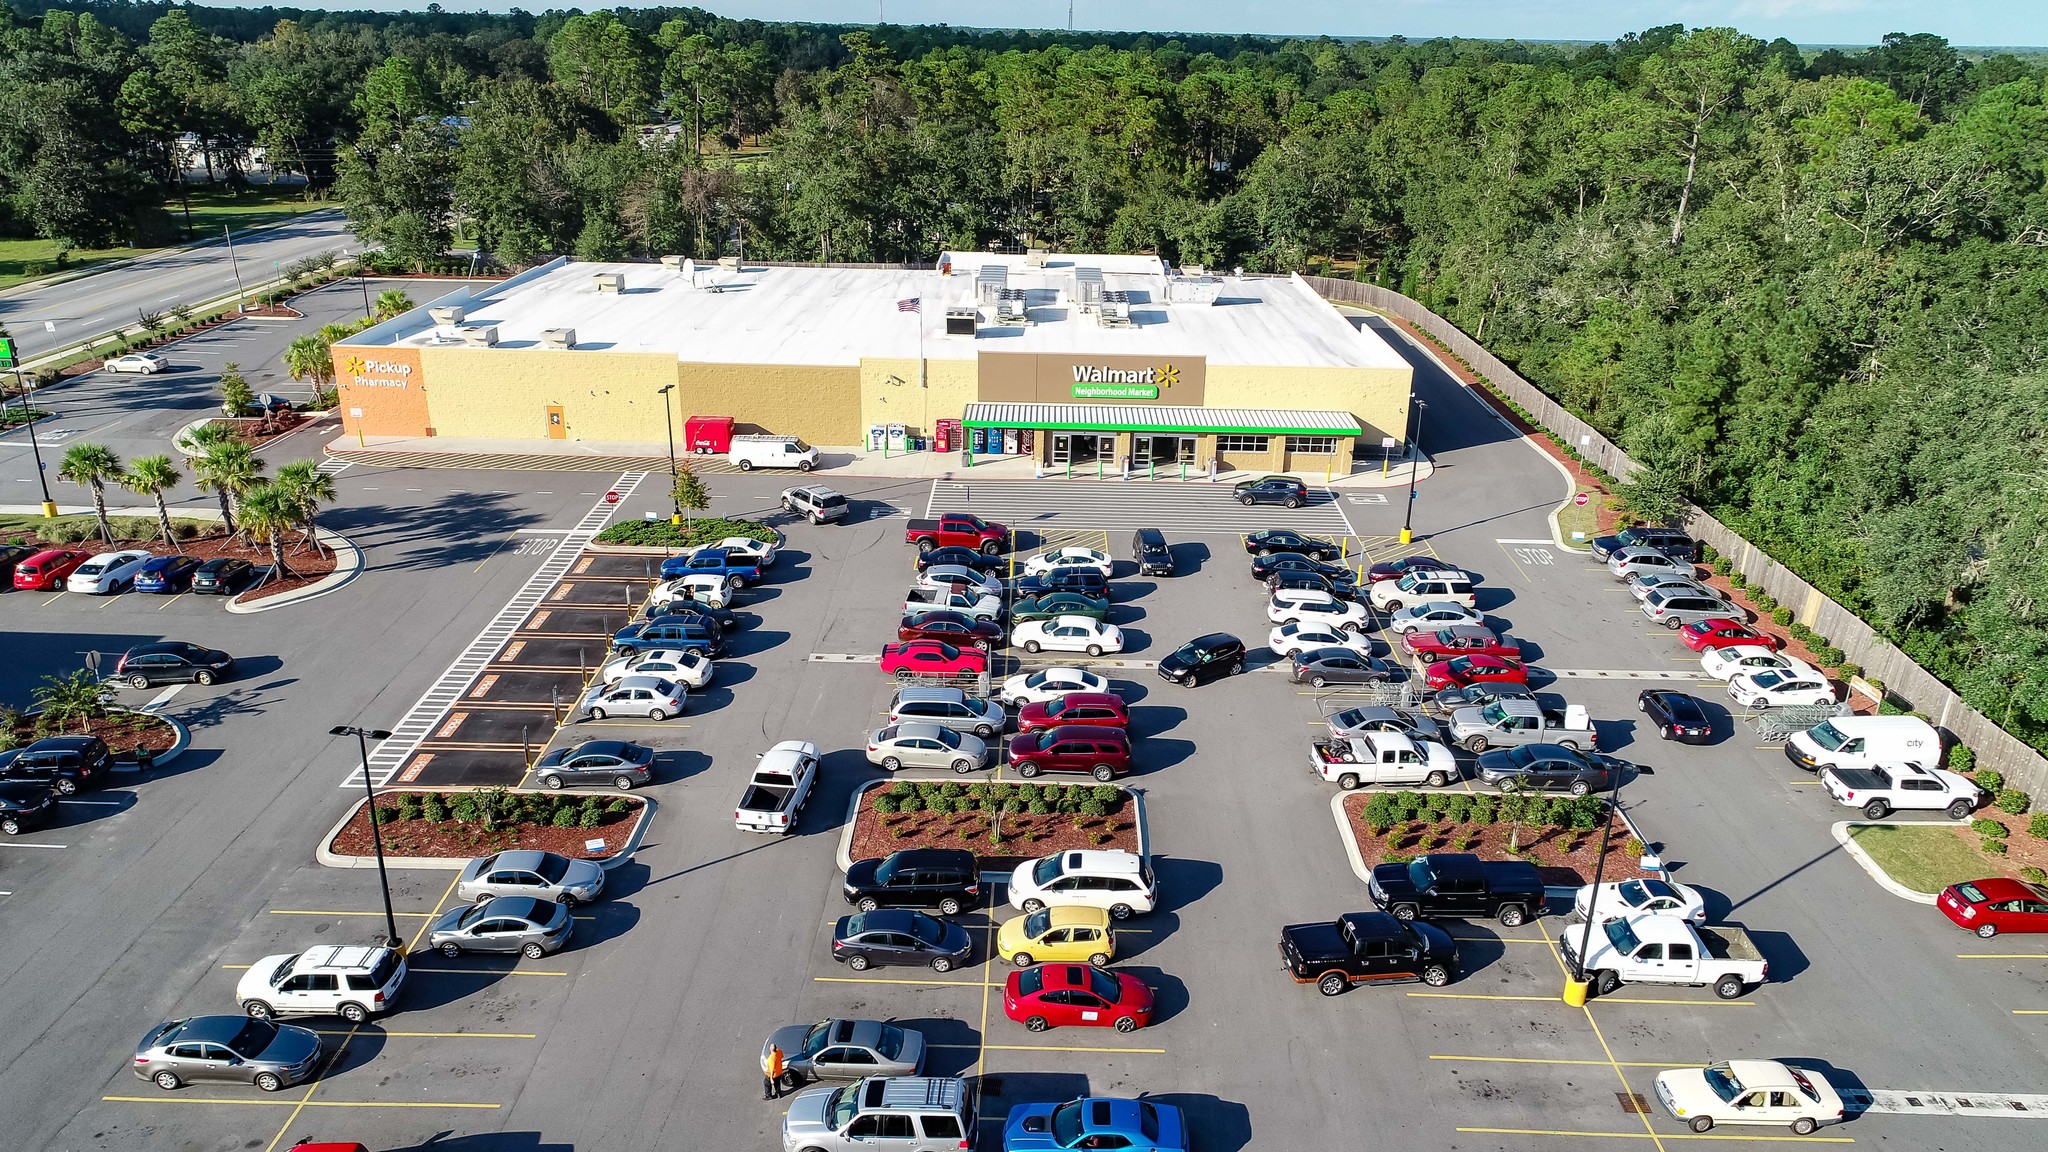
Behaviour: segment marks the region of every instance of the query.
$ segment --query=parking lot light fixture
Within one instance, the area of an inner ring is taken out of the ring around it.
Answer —
[[[679,498],[675,493],[678,475],[673,432],[673,405],[666,397],[676,387],[673,383],[658,389],[658,395],[663,397],[664,413],[667,424],[668,453],[671,475],[671,492],[673,507],[671,524],[678,525],[683,521]]]
[[[1412,516],[1416,499],[1416,487],[1421,457],[1419,449],[1420,414],[1428,405],[1411,393],[1410,401],[1411,429],[1409,434],[1408,447],[1410,474],[1410,483],[1403,524],[1398,541],[1404,545],[1413,541]]]
[[[367,759],[367,739],[385,740],[391,738],[392,732],[345,725],[332,727],[329,735],[338,736],[354,735],[358,740],[360,761],[364,777],[367,799],[365,810],[371,826],[387,928],[384,946],[402,951],[405,943],[397,931],[375,803],[376,794]]]
[[[1591,897],[1588,903],[1586,919],[1581,945],[1571,966],[1572,970],[1563,989],[1562,998],[1566,1003],[1575,1006],[1584,1006],[1588,997],[1589,988],[1584,963],[1588,953],[1594,918],[1598,912],[1597,901],[1600,886],[1604,878],[1605,859],[1609,848],[1612,824],[1619,811],[1618,796],[1622,773],[1619,768],[1613,769],[1607,811],[1603,822]]]

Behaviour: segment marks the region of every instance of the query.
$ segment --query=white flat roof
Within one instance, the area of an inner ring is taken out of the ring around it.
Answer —
[[[1297,277],[1171,279],[1155,256],[1053,255],[1038,267],[1022,256],[955,254],[951,276],[932,271],[806,267],[699,267],[688,277],[658,264],[559,262],[461,299],[465,326],[496,326],[499,349],[539,347],[544,329],[573,328],[579,348],[668,353],[685,362],[853,365],[868,357],[918,357],[939,360],[973,359],[981,351],[1069,354],[1203,355],[1210,363],[1286,367],[1406,367],[1407,362],[1370,329],[1357,328]],[[974,338],[944,335],[946,310],[974,306],[978,271],[995,264],[1004,267],[1008,287],[1026,289],[1029,324],[997,324],[993,306],[982,305],[979,332]],[[351,344],[422,346],[461,344],[458,334],[437,330],[424,308],[343,342]],[[1097,269],[1106,291],[1129,293],[1131,324],[1106,328],[1074,302],[1077,269]],[[624,292],[598,292],[593,279],[601,273],[623,276]],[[1166,301],[1170,292],[1213,294],[1214,302]],[[921,299],[921,313],[900,311],[899,300]]]

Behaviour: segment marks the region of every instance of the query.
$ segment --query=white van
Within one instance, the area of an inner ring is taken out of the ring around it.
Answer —
[[[796,437],[768,435],[742,435],[732,437],[728,460],[745,472],[757,467],[792,468],[808,473],[818,464],[819,456],[817,450]]]
[[[1925,720],[1908,715],[1868,716],[1838,716],[1791,736],[1784,747],[1788,759],[1811,772],[1832,767],[1868,767],[1879,764],[1907,762],[1932,767],[1940,765],[1943,747],[1939,732]]]

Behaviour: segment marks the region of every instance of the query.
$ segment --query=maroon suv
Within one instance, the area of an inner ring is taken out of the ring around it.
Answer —
[[[1020,776],[1030,778],[1042,772],[1080,772],[1089,774],[1099,781],[1107,782],[1132,770],[1129,737],[1123,729],[1096,725],[1065,725],[1047,730],[1018,734],[1010,743],[1010,763]]]
[[[1035,702],[1025,705],[1018,714],[1018,729],[1020,733],[1030,733],[1060,726],[1099,726],[1123,729],[1128,727],[1128,713],[1121,697],[1112,693],[1074,692],[1050,701]]]

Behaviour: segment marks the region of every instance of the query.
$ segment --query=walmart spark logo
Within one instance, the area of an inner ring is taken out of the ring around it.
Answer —
[[[1179,371],[1177,366],[1169,363],[1157,368],[1155,378],[1159,386],[1163,388],[1169,388],[1179,382]]]
[[[365,373],[367,366],[363,357],[359,355],[349,356],[345,363],[346,372],[352,376],[359,376]]]

